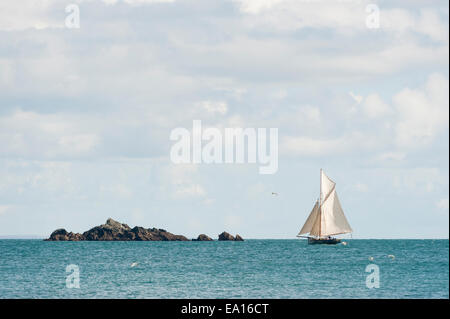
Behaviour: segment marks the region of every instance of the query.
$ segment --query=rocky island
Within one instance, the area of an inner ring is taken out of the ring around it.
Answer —
[[[64,229],[58,229],[54,231],[46,241],[190,241],[188,238],[182,235],[175,235],[163,229],[151,228],[147,228],[136,226],[132,228],[127,225],[116,221],[109,217],[105,224],[93,228],[81,234],[79,233],[68,232]],[[230,241],[243,241],[242,237],[238,235],[234,237],[228,233],[224,232],[219,235],[219,241],[227,240]],[[196,239],[192,239],[192,241],[214,241],[210,237],[204,234],[200,234]]]
[[[239,235],[238,234],[234,237],[230,234],[226,232],[222,232],[224,233],[219,234],[218,240],[221,241],[243,241],[243,238]]]

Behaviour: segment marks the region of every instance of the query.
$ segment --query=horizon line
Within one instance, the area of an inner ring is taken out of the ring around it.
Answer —
[[[396,238],[388,237],[366,237],[368,238],[361,237],[356,238],[341,238],[341,240],[449,240],[449,237],[441,237],[433,238],[429,237],[425,238],[411,237]],[[0,240],[9,239],[20,239],[29,240],[46,239],[50,236],[37,235],[0,235]],[[303,238],[289,237],[287,238],[244,238],[244,240],[301,240]],[[214,241],[218,241],[217,239],[213,239]],[[84,241],[89,241],[87,240],[81,240]],[[134,240],[129,240],[132,241]]]

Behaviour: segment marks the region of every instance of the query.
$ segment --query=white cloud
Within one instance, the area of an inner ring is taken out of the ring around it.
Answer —
[[[174,197],[177,198],[183,198],[198,197],[202,197],[206,195],[206,192],[202,186],[198,184],[178,184],[176,188],[174,193]]]
[[[271,33],[262,37],[255,37],[252,30],[245,29],[247,17],[240,17],[237,22],[238,33],[233,29],[229,30],[229,37],[222,38],[217,34],[218,41],[210,41],[215,33],[221,34],[228,25],[215,24],[215,29],[181,33],[179,26],[156,29],[169,41],[160,45],[144,39],[132,21],[125,19],[112,22],[107,17],[110,10],[113,17],[120,6],[104,6],[105,14],[103,19],[90,20],[83,10],[92,10],[95,18],[97,7],[82,3],[81,14],[82,24],[95,25],[90,34],[104,38],[106,42],[100,46],[92,45],[87,50],[82,41],[69,41],[68,32],[36,31],[31,38],[25,34],[19,34],[21,54],[11,57],[0,58],[0,83],[8,83],[8,87],[0,87],[0,94],[13,94],[17,96],[40,96],[46,94],[58,97],[108,96],[116,102],[118,97],[143,103],[157,99],[166,101],[174,96],[182,96],[186,92],[198,92],[225,84],[231,87],[236,98],[241,98],[249,79],[254,82],[319,83],[324,85],[335,82],[353,83],[376,76],[385,76],[401,70],[433,64],[443,66],[448,64],[448,46],[428,46],[413,38],[406,37],[392,39],[389,33],[385,41],[379,41],[371,36],[348,38],[319,36],[298,39],[288,34],[278,38]],[[88,37],[88,30],[82,27],[75,35],[80,39]],[[59,11],[57,2],[49,1],[52,12]],[[348,4],[337,3],[331,6],[330,11],[334,6],[348,8]],[[212,101],[222,101],[224,97],[206,97]],[[320,32],[321,26],[312,24],[310,28]],[[154,30],[153,22],[148,20],[148,30]],[[302,5],[317,7],[325,4],[319,3]],[[185,33],[198,35],[192,41]],[[341,47],[330,55],[328,49]],[[362,44],[358,46],[347,45],[356,42]],[[80,51],[87,55],[80,59]],[[135,35],[139,41],[130,41]],[[131,13],[141,8],[131,8]],[[169,23],[173,17],[169,15],[167,19]],[[304,14],[299,10],[301,21]]]
[[[437,11],[430,9],[423,9],[421,12],[421,17],[417,24],[417,30],[422,33],[427,35],[434,40],[439,42],[448,43],[449,39],[449,29],[448,22],[442,21]],[[448,16],[448,10],[447,12],[447,18]]]
[[[356,2],[352,1],[327,0],[323,1],[272,0],[233,0],[243,14],[247,14],[247,25],[256,28],[270,28],[278,30],[294,30],[303,28],[330,29],[348,34],[361,33],[367,33],[371,31],[366,25],[367,14],[366,6],[374,2],[366,0]],[[413,33],[426,36],[437,42],[448,44],[448,23],[437,9],[425,8],[420,10],[418,14],[402,8],[387,8],[380,4],[380,30],[396,37],[402,36],[406,33]]]
[[[435,136],[443,130],[448,128],[449,106],[449,80],[440,74],[432,74],[428,79],[426,84],[423,88],[415,89],[406,88],[394,96],[393,102],[399,119],[396,125],[396,140],[399,146],[413,147],[422,146],[432,142]]]
[[[421,168],[403,169],[398,169],[392,174],[393,180],[393,185],[398,191],[403,193],[410,194],[413,192],[422,193],[426,192],[431,194],[438,187],[440,187],[446,183],[445,178],[441,173],[440,169],[433,167],[419,167]]]
[[[160,3],[171,3],[176,1],[174,0],[123,0],[123,2],[130,4],[136,4],[134,5],[143,4]],[[106,0],[107,1],[109,0]]]
[[[3,147],[0,150],[0,155],[5,156],[12,156],[42,158],[47,158],[71,156],[82,156],[90,153],[100,143],[100,138],[96,131],[92,132],[85,121],[78,116],[72,116],[65,114],[41,114],[34,112],[18,110],[11,114],[0,117],[0,143]]]
[[[160,172],[160,180],[161,184],[160,191],[163,194],[168,194],[171,199],[197,199],[206,197],[207,193],[203,186],[198,181],[198,166],[193,164],[169,164]]]
[[[305,137],[287,137],[282,139],[281,145],[280,149],[282,154],[298,156],[320,156],[339,153],[342,153],[349,150],[351,144],[348,139],[344,138],[334,138],[324,139]]]
[[[69,135],[63,136],[58,139],[58,144],[62,146],[61,151],[68,154],[75,154],[88,152],[94,148],[99,143],[100,139],[96,134],[79,134],[75,135]]]
[[[364,111],[369,118],[376,118],[384,116],[390,113],[391,111],[389,106],[385,103],[381,99],[378,94],[369,94],[364,100],[363,107]]]
[[[323,115],[319,107],[310,105],[300,105],[284,110],[280,110],[276,108],[267,110],[263,113],[266,120],[265,127],[278,127],[283,130],[284,136],[291,135],[306,134],[304,135],[316,134],[319,132],[323,132],[323,120],[327,116]]]
[[[349,94],[355,101],[356,102],[359,104],[363,99],[364,98],[360,95],[358,95],[350,91]]]
[[[155,4],[153,3],[172,3],[176,1],[177,0],[100,0],[104,3],[108,5],[114,5],[120,2],[121,2],[132,5]],[[80,1],[94,1],[92,0],[77,0]]]
[[[306,107],[302,107],[299,111],[300,117],[306,122],[312,123],[315,125],[319,125],[321,121],[321,113],[319,108],[318,107],[308,106],[304,106]]]
[[[14,31],[30,29],[43,30],[50,28],[65,28],[65,8],[70,3],[58,0],[22,0],[18,1],[0,1],[0,30],[7,31]],[[82,5],[82,3],[99,2],[109,5],[113,5],[120,2],[135,6],[147,4],[162,3],[172,3],[176,0],[74,0],[70,2]],[[80,9],[80,17],[82,17],[82,12]]]
[[[45,198],[49,201],[64,199],[68,197],[78,197],[80,193],[80,189],[73,181],[72,163],[59,161],[58,162],[48,161],[29,161],[16,159],[14,160],[2,160],[0,172],[0,193],[8,194],[8,198],[12,198],[16,197],[24,201]]]
[[[220,87],[216,87],[218,88],[214,88],[214,90],[225,92],[232,97],[237,100],[241,100],[243,96],[247,93],[247,89],[243,88],[234,88]]]
[[[391,103],[385,103],[377,93],[373,93],[364,98],[359,109],[352,107],[351,112],[345,112],[348,102],[343,102],[340,108],[339,101],[330,103],[335,105],[327,110],[309,106],[298,108],[296,112],[291,108],[286,112],[280,112],[277,117],[272,117],[272,123],[277,122],[278,126],[283,128],[284,133],[280,138],[280,146],[281,154],[293,156],[320,156],[334,154],[347,154],[358,152],[379,153],[373,159],[379,162],[405,160],[409,148],[418,149],[429,146],[448,126],[449,103],[448,96],[448,79],[441,74],[431,74],[423,86],[413,89],[405,88],[394,94]]]
[[[216,113],[221,114],[223,115],[227,113],[228,109],[227,103],[224,101],[204,101],[199,103],[200,106],[209,113]]]
[[[30,29],[44,29],[52,27],[62,28],[64,25],[64,18],[59,21],[51,16],[49,12],[52,5],[56,3],[55,1],[47,0],[48,1],[38,0],[23,0],[19,1],[0,1],[0,30],[7,31]],[[60,2],[62,13],[64,11],[65,6]]]
[[[262,11],[266,9],[266,10],[271,8],[275,5],[283,2],[283,0],[233,0],[233,2],[237,3],[237,4],[242,12],[254,14],[260,13]]]
[[[358,6],[340,1],[306,1],[284,0],[235,0],[243,14],[249,14],[249,24],[255,27],[258,26],[269,27],[281,30],[287,30],[298,29],[307,27],[324,28],[329,28],[352,27],[361,28],[365,27],[365,13],[363,4]]]
[[[283,81],[290,83],[326,84],[333,83],[355,83],[378,76],[384,76],[410,68],[411,66],[448,65],[448,46],[441,46],[433,47],[421,45],[418,41],[411,40],[405,41],[382,42],[378,41],[371,45],[362,45],[369,39],[356,37],[347,43],[345,50],[333,51],[333,55],[327,54],[331,40],[322,38],[286,41],[279,37],[254,37],[244,33],[235,36],[226,41],[222,41],[215,43],[197,43],[189,45],[182,41],[173,41],[173,46],[178,48],[186,56],[195,56],[199,59],[189,64],[194,63],[195,67],[216,76],[231,77],[236,80],[246,80],[250,79],[254,82],[261,82],[276,83]],[[340,47],[347,41],[338,37],[334,45]],[[354,41],[361,42],[361,46],[353,46]]]
[[[437,9],[424,8],[420,10],[419,14],[415,14],[408,11],[409,10],[395,8],[393,9],[382,10],[381,16],[381,27],[387,32],[394,32],[397,36],[401,36],[408,32],[412,32],[426,36],[435,41],[441,43],[448,44],[449,31],[448,26],[448,22],[445,22]]]

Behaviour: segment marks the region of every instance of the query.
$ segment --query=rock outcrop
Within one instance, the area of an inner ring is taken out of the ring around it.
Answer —
[[[230,234],[226,232],[222,232],[222,233],[218,235],[218,240],[221,241],[244,241],[244,240],[241,236],[237,234],[236,237],[234,237]]]
[[[71,232],[69,233],[64,229],[58,229],[54,231],[47,240],[56,241],[78,241],[83,240],[83,235],[76,233]]]
[[[230,234],[226,232],[222,232],[222,233],[218,235],[218,240],[221,241],[234,241],[234,237]]]
[[[83,233],[84,239],[90,241],[110,241],[117,240],[121,241],[126,240],[130,240],[129,231],[130,233],[131,229],[128,225],[120,223],[110,218],[105,222],[105,224],[95,227]]]
[[[54,231],[46,241],[83,241],[81,240],[90,241],[189,241],[185,236],[172,234],[163,229],[158,229],[154,228],[148,229],[138,226],[131,228],[126,224],[121,223],[109,218],[105,224],[95,227],[83,233],[83,234],[68,232],[64,229],[59,229]]]
[[[81,234],[79,233],[68,232],[64,229],[58,229],[54,231],[46,241],[190,241],[185,236],[173,234],[163,229],[151,228],[146,229],[146,228],[138,226],[131,228],[127,225],[108,218],[105,224],[91,228],[91,229]],[[243,241],[244,239],[238,234],[234,237],[225,231],[218,236],[218,241]],[[204,234],[200,234],[196,239],[192,239],[192,241],[213,241],[213,239]]]
[[[191,241],[213,241],[213,239],[208,236],[204,234],[200,234],[197,238],[198,239],[194,239]]]
[[[170,241],[189,241],[189,239],[182,235],[175,235],[163,229],[159,229],[153,228],[148,230],[154,238],[153,240]]]

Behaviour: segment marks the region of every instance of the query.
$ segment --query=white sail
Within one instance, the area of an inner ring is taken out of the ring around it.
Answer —
[[[298,234],[298,236],[304,234],[308,233],[311,231],[314,224],[317,218],[319,211],[319,205],[318,201],[317,201],[314,206],[305,223],[302,228]]]
[[[320,180],[321,186],[321,192],[320,196],[321,202],[324,201],[331,192],[335,187],[336,184],[321,170],[321,182]]]
[[[321,208],[319,205],[318,212],[318,213],[311,230],[310,233],[311,237],[312,236],[320,237],[322,235],[320,235],[322,220]]]
[[[340,203],[335,188],[328,196],[326,200],[322,203],[321,208],[321,219],[320,236],[328,236],[347,233],[353,232],[345,216]]]
[[[316,204],[313,209],[299,234],[303,234],[309,232],[310,236],[323,237],[353,232],[345,216],[335,189],[336,184],[321,170],[321,201],[320,205]]]

